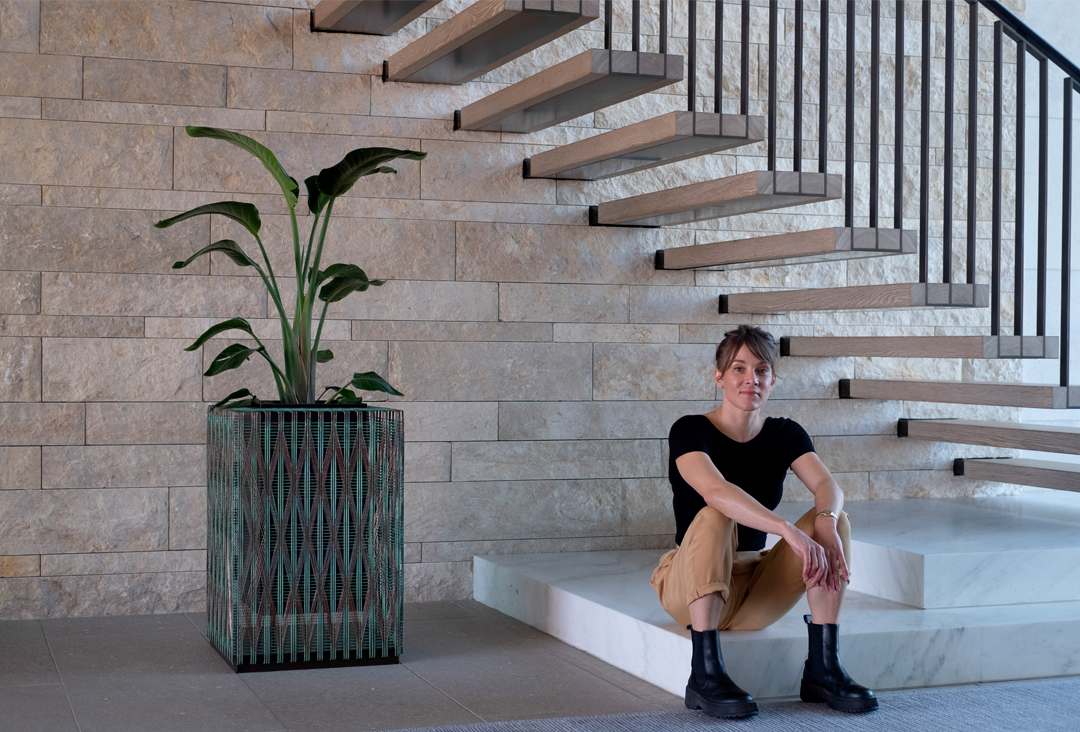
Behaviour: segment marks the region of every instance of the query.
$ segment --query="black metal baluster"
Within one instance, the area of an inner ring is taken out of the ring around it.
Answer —
[[[659,4],[660,22],[659,53],[666,54],[668,46],[668,0],[660,0]]]
[[[777,46],[778,0],[770,0],[769,7],[769,43],[768,96],[768,115],[767,170],[776,171],[776,157],[777,95],[776,84]]]
[[[696,112],[696,48],[697,44],[696,25],[697,17],[696,0],[689,0],[688,21],[688,71],[687,76],[688,92],[687,109],[691,112]]]
[[[743,0],[742,5],[741,28],[741,73],[740,96],[740,114],[749,115],[749,97],[748,93],[749,79],[750,13],[750,0]]]
[[[797,172],[802,171],[802,126],[803,62],[803,26],[804,0],[795,0],[795,61],[793,134],[793,170]]]
[[[1060,386],[1069,386],[1069,367],[1070,355],[1069,351],[1071,288],[1071,193],[1072,147],[1072,93],[1076,87],[1076,82],[1067,76],[1064,81],[1063,128],[1063,168],[1062,191],[1061,298],[1060,353],[1059,359],[1060,371]]]
[[[714,14],[714,112],[722,115],[723,78],[723,0],[716,1]]]
[[[1024,324],[1024,220],[1025,190],[1024,180],[1025,160],[1026,60],[1026,44],[1017,37],[1016,89],[1016,154],[1015,169],[1016,173],[1015,216],[1014,295],[1014,335],[1019,336],[1023,334]]]
[[[1047,270],[1048,163],[1048,60],[1043,56],[1040,60],[1039,162],[1039,190],[1037,244],[1037,272],[1036,335],[1045,336],[1046,328],[1047,290],[1046,286]]]
[[[968,111],[967,224],[967,284],[974,284],[976,269],[977,201],[977,155],[978,139],[977,135],[978,85],[978,3],[974,2],[970,4],[969,29],[969,65],[968,86],[969,98]]]
[[[829,54],[828,41],[829,7],[828,0],[821,0],[819,76],[819,84],[818,161],[819,173],[827,173],[828,119],[828,64]]]
[[[855,47],[855,0],[847,0],[846,35],[847,51],[846,55],[845,128],[845,226],[849,228],[853,226],[854,204],[854,91]]]
[[[955,0],[946,0],[945,94],[944,159],[943,236],[942,283],[951,283],[953,203],[953,150],[954,72],[954,59],[955,45],[954,36],[955,14]]]
[[[993,138],[992,167],[992,230],[991,299],[991,335],[1000,335],[1000,282],[1001,248],[1002,190],[1001,186],[1002,164],[1002,121],[1003,25],[1000,20],[994,23]]]
[[[903,201],[904,151],[903,141],[904,135],[904,76],[905,62],[904,39],[905,15],[904,0],[896,0],[896,33],[894,49],[895,64],[894,93],[894,228],[900,230],[903,226]]]
[[[878,225],[879,151],[879,124],[880,104],[879,85],[880,63],[880,2],[871,2],[871,99],[870,122],[871,126],[870,135],[870,181],[869,226],[875,229]]]
[[[924,0],[923,4],[922,19],[921,117],[920,154],[920,201],[919,282],[924,283],[928,282],[929,177],[929,119],[930,109],[929,100],[931,3]]]
[[[612,23],[613,15],[612,0],[605,0],[605,15],[604,38],[604,46],[605,50],[612,50]]]
[[[632,51],[636,52],[640,52],[640,0],[632,0]]]

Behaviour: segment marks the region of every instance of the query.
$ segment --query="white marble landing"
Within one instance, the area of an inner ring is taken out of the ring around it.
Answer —
[[[888,689],[1080,674],[1080,601],[1036,602],[923,609],[851,591],[840,618],[842,658],[854,678],[877,689]],[[538,628],[613,665],[679,695],[683,693],[691,657],[689,631],[676,625],[660,606],[648,582],[661,550],[475,557],[474,594],[479,601]],[[881,501],[910,506],[911,512],[882,515],[877,507],[846,506],[854,521],[866,527],[878,525],[882,536],[891,523],[898,551],[905,551],[903,525],[912,544],[921,536],[923,552],[931,545],[939,554],[984,555],[992,568],[994,539],[1001,545],[1052,554],[1052,537],[1067,540],[1060,526],[1071,527],[1075,544],[1077,502],[1058,502],[1056,496],[1028,496],[952,501]],[[796,696],[807,644],[802,615],[809,610],[804,600],[778,623],[762,631],[723,633],[723,651],[732,677],[757,698]],[[1035,522],[1021,525],[1044,530],[1023,536],[1023,543],[1010,536],[1004,516]],[[966,559],[981,583],[990,584],[992,574],[978,572],[983,565]],[[925,527],[936,525],[943,534],[935,538]],[[970,532],[971,547],[945,551],[952,544],[965,547]],[[968,596],[976,597],[978,586],[969,582]],[[1072,567],[1059,567],[1060,579]]]
[[[852,521],[852,590],[921,608],[939,608],[1080,600],[1080,495],[1035,488],[1019,496],[944,500],[922,499],[849,502],[845,507]],[[811,508],[810,504],[782,504],[777,511],[792,521]]]

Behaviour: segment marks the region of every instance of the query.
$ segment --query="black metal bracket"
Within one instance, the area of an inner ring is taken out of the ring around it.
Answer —
[[[904,438],[909,437],[908,426],[909,420],[906,418],[900,418],[897,423],[897,437]]]
[[[658,229],[662,227],[654,226],[627,224],[603,224],[598,221],[598,206],[592,204],[589,208],[589,225],[600,227],[623,228],[650,229]]]
[[[964,459],[959,458],[954,460],[953,467],[953,472],[954,476],[964,476]]]
[[[786,357],[790,356],[790,337],[786,336],[781,336],[780,341],[779,348],[781,357]]]
[[[522,174],[524,179],[528,179],[532,178],[531,173],[531,158],[524,158],[522,165]]]
[[[454,113],[453,130],[457,131],[461,130],[461,110],[455,110]]]
[[[655,253],[654,264],[656,270],[665,270],[664,261],[664,249],[658,249]]]
[[[850,379],[840,379],[838,386],[840,399],[850,399]]]
[[[382,81],[385,83],[389,81],[388,74],[389,76],[388,64],[388,60],[384,60],[382,64]]]
[[[719,314],[728,314],[728,296],[721,294],[718,298],[718,310]]]

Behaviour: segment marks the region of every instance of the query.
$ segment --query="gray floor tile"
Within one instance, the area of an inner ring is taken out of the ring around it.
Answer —
[[[243,680],[292,732],[343,732],[347,730],[380,730],[441,725],[471,724],[482,720],[401,665],[381,666],[243,674]]]
[[[63,687],[59,683],[34,686],[0,687],[0,729],[13,732],[78,732],[79,729],[73,716]]]
[[[451,602],[416,602],[404,604],[404,622],[449,619],[474,618],[475,614]]]
[[[39,621],[35,620],[13,620],[0,622],[0,686],[59,683],[60,679],[56,671],[48,645]]]
[[[150,634],[166,631],[187,631],[191,626],[183,614],[158,614],[152,615],[59,618],[44,619],[40,621],[47,637],[54,638],[80,636]]]

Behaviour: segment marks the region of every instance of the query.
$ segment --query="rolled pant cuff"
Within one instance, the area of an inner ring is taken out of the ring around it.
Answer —
[[[705,596],[718,592],[721,594],[723,602],[727,603],[730,593],[729,584],[721,582],[716,582],[699,587],[687,595],[687,605]]]

